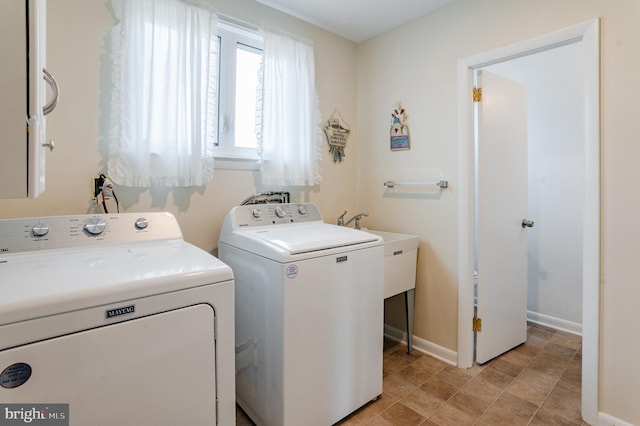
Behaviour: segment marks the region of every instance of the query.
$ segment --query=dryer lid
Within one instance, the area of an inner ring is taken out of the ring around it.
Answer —
[[[228,266],[208,253],[184,241],[178,240],[158,243],[152,242],[119,245],[104,247],[47,250],[46,253],[19,253],[0,257],[0,325],[122,301],[178,291],[194,287],[225,282],[233,279],[232,271]]]

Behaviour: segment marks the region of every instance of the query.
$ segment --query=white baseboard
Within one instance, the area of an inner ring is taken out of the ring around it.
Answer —
[[[457,352],[451,350],[413,335],[412,348],[418,351],[431,356],[453,366],[457,366]],[[390,339],[407,344],[407,333],[404,331],[385,324],[384,327],[384,334]]]
[[[413,335],[413,348],[421,352],[434,357],[454,366],[457,366],[457,352],[446,348],[421,338]],[[582,336],[582,325],[580,324],[568,321],[531,311],[527,311],[527,320],[531,322],[559,330]],[[385,336],[395,341],[407,344],[407,332],[385,324],[384,329]],[[616,424],[616,426],[626,426],[626,424]]]
[[[582,336],[582,324],[577,323],[565,320],[558,318],[535,312],[527,311],[527,320],[531,322],[549,327],[555,329],[578,335]]]
[[[614,417],[605,413],[600,412],[598,413],[597,424],[599,426],[635,426],[631,423],[629,423]]]

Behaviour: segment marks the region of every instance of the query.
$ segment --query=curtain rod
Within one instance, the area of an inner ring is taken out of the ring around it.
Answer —
[[[229,23],[240,27],[254,31],[260,31],[261,28],[258,26],[239,19],[223,14],[220,13],[216,13],[219,18]]]

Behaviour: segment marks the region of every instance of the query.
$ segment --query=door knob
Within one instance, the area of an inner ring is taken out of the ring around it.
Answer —
[[[523,219],[522,222],[522,227],[524,228],[529,227],[527,228],[532,228],[534,225],[534,221],[529,220],[527,219]]]
[[[43,143],[42,146],[46,148],[49,148],[51,152],[54,150],[55,146],[55,144],[53,140],[51,140],[47,143]]]

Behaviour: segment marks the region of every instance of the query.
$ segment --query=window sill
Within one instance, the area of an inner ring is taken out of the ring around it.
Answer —
[[[214,169],[231,170],[246,170],[255,171],[260,170],[259,158],[236,157],[230,156],[214,156]]]

